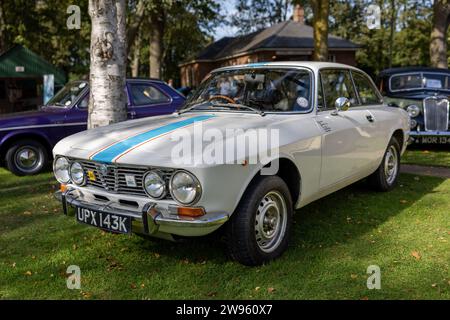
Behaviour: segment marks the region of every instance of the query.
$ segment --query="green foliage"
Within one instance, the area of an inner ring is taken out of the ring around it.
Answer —
[[[52,0],[31,2],[26,0],[2,0],[2,8],[4,13],[6,26],[6,47],[11,47],[15,44],[22,44],[56,66],[61,68],[67,72],[70,78],[77,78],[88,73],[89,61],[89,52],[90,20],[87,12],[88,0],[77,1],[77,5],[81,8],[81,30],[67,30],[66,21],[69,16],[66,12],[68,6],[74,3],[70,0]]]
[[[277,23],[287,20],[287,11],[291,1],[289,0],[236,0],[236,14],[230,17],[228,23],[238,28],[238,34],[245,34],[262,29]]]
[[[357,65],[374,76],[383,69],[390,67],[420,65],[429,65],[429,46],[431,27],[432,1],[422,0],[379,0],[374,2],[369,0],[338,0],[331,2],[330,15],[330,33],[334,34],[358,43],[361,47],[357,54]],[[378,4],[381,9],[381,28],[369,30],[366,24],[365,11],[369,4]],[[393,39],[391,39],[391,26],[393,22],[394,28]],[[392,49],[392,58],[389,54]]]

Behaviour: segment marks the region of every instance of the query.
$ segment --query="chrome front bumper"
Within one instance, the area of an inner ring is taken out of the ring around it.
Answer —
[[[73,193],[74,189],[63,192],[59,191],[55,193],[55,198],[62,203],[64,215],[74,216],[75,212],[74,208],[79,207],[116,214],[128,216],[132,218],[132,232],[170,240],[173,240],[172,235],[185,236],[203,236],[213,232],[225,223],[229,219],[229,215],[224,213],[208,213],[199,217],[182,217],[168,212],[167,207],[161,206],[154,202],[149,202],[143,206],[142,211],[137,211],[120,208],[111,203],[102,204],[89,202],[81,200],[79,196]]]

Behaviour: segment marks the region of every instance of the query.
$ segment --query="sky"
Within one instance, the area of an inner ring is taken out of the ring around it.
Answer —
[[[226,36],[234,36],[236,35],[238,31],[238,27],[228,26],[223,26],[223,25],[216,28],[215,29],[213,33],[215,41],[216,40],[218,40]],[[236,5],[236,0],[214,0],[221,5],[221,9],[220,13],[225,16],[230,16],[234,15],[237,11],[235,7]],[[292,15],[293,8],[291,6],[288,11],[288,17]]]
[[[235,36],[237,32],[237,27],[227,26],[220,26],[216,28],[215,27],[214,35],[214,39],[217,40],[226,36]],[[216,0],[221,6],[221,11],[220,13],[225,16],[231,16],[236,13],[235,2],[235,0]]]

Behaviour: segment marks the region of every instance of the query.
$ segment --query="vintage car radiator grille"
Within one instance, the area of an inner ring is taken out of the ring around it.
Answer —
[[[137,167],[109,164],[107,165],[90,161],[79,161],[83,166],[86,176],[88,176],[88,171],[94,172],[95,177],[95,181],[87,179],[87,185],[93,186],[114,193],[141,196],[147,196],[143,187],[143,177],[146,172],[153,168]],[[162,172],[168,185],[169,181],[174,170],[172,169],[162,169],[158,168],[158,170]],[[135,187],[127,184],[126,180],[126,176],[133,176],[136,184]],[[166,199],[171,199],[170,193],[167,193]]]
[[[449,122],[449,100],[445,97],[429,97],[425,98],[423,102],[424,109],[425,131],[447,131]]]

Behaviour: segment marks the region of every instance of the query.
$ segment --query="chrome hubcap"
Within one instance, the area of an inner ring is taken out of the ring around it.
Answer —
[[[260,249],[265,252],[272,252],[277,248],[285,235],[287,219],[287,206],[284,198],[278,191],[271,191],[264,196],[260,202],[256,213],[255,224],[255,234],[257,243]]]
[[[398,171],[398,157],[397,152],[394,146],[390,146],[386,153],[384,167],[385,175],[387,183],[390,185],[395,181]]]
[[[35,167],[39,165],[41,160],[38,151],[35,149],[27,146],[20,149],[16,152],[15,161],[16,165],[21,169],[24,171],[32,171]]]

